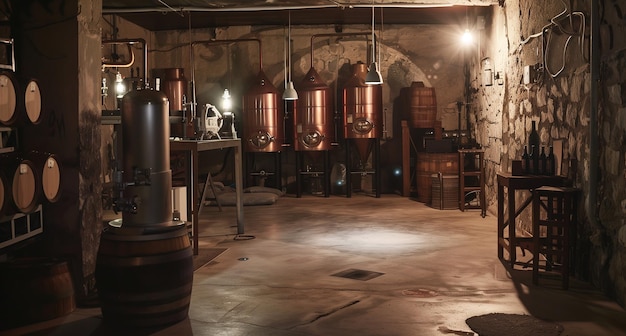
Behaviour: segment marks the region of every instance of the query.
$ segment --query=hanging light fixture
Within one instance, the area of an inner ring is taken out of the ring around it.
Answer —
[[[298,94],[295,88],[291,78],[291,21],[291,16],[289,11],[288,34],[288,51],[287,49],[288,57],[288,82],[286,83],[285,90],[283,94],[283,100],[298,100]]]
[[[375,11],[374,0],[372,0],[372,62],[369,68],[366,76],[365,83],[374,85],[383,83],[382,76],[378,68],[378,65],[376,61],[376,52],[375,48],[376,44],[375,31]]]

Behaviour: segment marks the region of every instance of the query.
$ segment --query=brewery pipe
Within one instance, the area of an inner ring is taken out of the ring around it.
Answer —
[[[221,7],[217,8],[199,7],[178,7],[176,13],[189,12],[235,12],[258,11],[296,10],[336,8],[344,9],[347,8],[351,9],[356,8],[371,8],[371,2],[360,4],[342,4],[335,1],[331,1],[335,5],[281,6],[268,6],[246,7]],[[113,14],[136,13],[163,12],[163,7],[144,7],[142,8],[103,8],[102,14]],[[451,7],[454,5],[448,3],[416,4],[399,4],[377,4],[376,7],[383,8],[432,8]],[[474,4],[474,6],[483,6],[479,4]],[[484,6],[490,6],[487,2]]]
[[[143,75],[144,83],[147,83],[147,72],[148,64],[147,66],[148,58],[148,49],[145,40],[141,38],[135,39],[125,39],[103,40],[101,44],[125,44],[127,45],[132,58],[130,63],[103,63],[102,66],[103,69],[109,67],[130,67],[134,62],[134,54],[131,49],[131,45],[138,43],[141,43],[143,47]]]

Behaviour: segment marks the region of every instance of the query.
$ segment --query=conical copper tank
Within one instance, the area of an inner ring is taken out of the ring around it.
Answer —
[[[345,84],[343,90],[343,111],[344,137],[353,141],[359,153],[361,160],[366,161],[371,149],[371,143],[369,139],[381,138],[383,133],[382,96],[382,85],[365,85],[365,79],[367,72],[367,66],[362,63],[353,64],[353,76]]]
[[[299,97],[294,114],[294,150],[299,151],[322,151],[331,149],[331,144],[335,141],[334,136],[333,111],[333,94],[331,88],[322,81],[319,75],[312,66],[298,87],[298,93]]]
[[[247,152],[281,152],[284,141],[284,129],[283,124],[284,116],[283,105],[280,99],[278,91],[261,69],[257,76],[254,84],[244,97],[243,108],[244,147]]]

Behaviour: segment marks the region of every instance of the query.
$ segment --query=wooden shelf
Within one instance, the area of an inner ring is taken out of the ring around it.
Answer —
[[[43,216],[42,207],[40,204],[35,211],[27,214],[23,213],[17,213],[13,215],[0,217],[0,250],[10,246],[34,236],[43,233]]]

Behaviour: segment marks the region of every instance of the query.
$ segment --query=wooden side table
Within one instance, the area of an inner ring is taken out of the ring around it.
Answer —
[[[517,190],[526,190],[531,191],[542,186],[560,186],[564,184],[565,178],[561,176],[538,176],[532,175],[514,176],[509,173],[497,173],[498,195],[498,209],[497,248],[498,258],[505,263],[504,254],[505,249],[508,252],[510,265],[512,269],[516,262],[516,248],[524,241],[531,243],[532,237],[518,237],[516,234],[515,220],[520,213],[532,202],[532,193],[524,199],[518,208],[515,195]],[[507,188],[507,199],[505,200],[504,188]],[[507,212],[505,215],[504,205],[506,200],[507,207]],[[508,235],[504,234],[508,231]]]

